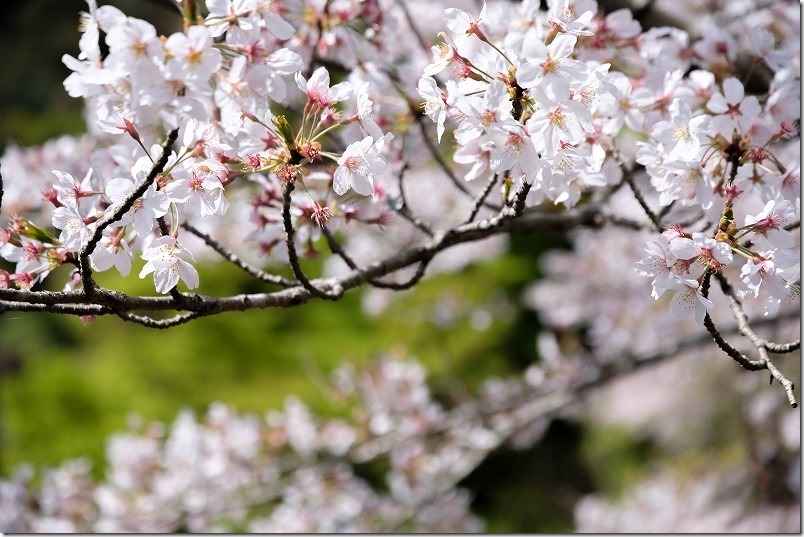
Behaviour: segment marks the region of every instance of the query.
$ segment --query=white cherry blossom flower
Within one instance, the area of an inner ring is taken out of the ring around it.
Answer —
[[[449,8],[444,11],[443,18],[444,22],[449,29],[458,37],[467,36],[474,34],[483,39],[483,34],[479,27],[486,14],[487,8],[485,1],[477,19],[461,9],[455,8]]]
[[[144,251],[141,256],[146,262],[138,277],[143,278],[150,273],[154,274],[155,289],[159,292],[165,294],[178,284],[179,280],[183,280],[189,289],[195,289],[199,283],[199,276],[192,264],[195,260],[191,252],[182,246],[174,236],[163,236],[154,240]]]
[[[742,83],[737,79],[733,77],[726,79],[723,83],[723,93],[717,92],[711,97],[707,104],[707,108],[715,115],[712,119],[714,131],[723,135],[730,140],[734,129],[743,134],[747,133],[753,123],[761,113],[761,106],[755,96],[745,96],[745,91]]]
[[[136,200],[132,206],[116,224],[125,225],[132,223],[136,234],[143,238],[148,236],[152,231],[156,218],[163,216],[167,213],[169,206],[169,200],[163,192],[157,190],[155,185],[151,185],[142,197]],[[122,203],[136,187],[135,183],[129,178],[116,178],[109,181],[106,187],[106,194],[113,204],[107,211],[114,211],[118,205]]]
[[[742,268],[740,276],[747,290],[739,292],[743,299],[751,295],[755,298],[760,296],[760,289],[764,289],[766,296],[764,303],[764,316],[775,314],[783,299],[792,300],[800,295],[800,285],[794,283],[800,279],[800,270],[797,257],[790,256],[788,260],[778,252],[766,251],[759,256],[746,261]]]
[[[729,264],[733,261],[733,256],[730,245],[706,236],[704,233],[696,232],[692,234],[692,238],[680,237],[671,240],[669,244],[669,249],[677,258],[685,260],[694,260],[704,265],[718,267]]]
[[[438,86],[436,80],[429,76],[424,76],[419,79],[417,89],[418,93],[424,100],[424,113],[436,123],[437,127],[437,137],[440,142],[445,129],[444,125],[447,114],[445,94]]]
[[[226,213],[229,203],[225,195],[224,188],[221,178],[226,176],[228,169],[218,161],[211,159],[207,159],[199,163],[193,164],[189,169],[189,175],[184,178],[177,178],[166,186],[165,193],[170,200],[178,204],[183,204],[191,214],[199,215],[203,218],[213,215],[222,215]]]
[[[692,112],[689,105],[680,99],[674,99],[669,109],[671,117],[669,121],[660,121],[653,128],[652,133],[653,137],[663,144],[669,151],[669,157],[684,160],[692,160],[696,158],[702,143],[711,128],[711,118],[707,115],[692,116]]]
[[[551,23],[557,25],[560,29],[569,34],[589,36],[594,34],[592,31],[587,29],[597,10],[596,3],[592,0],[553,0],[549,2],[548,19]]]
[[[670,307],[671,313],[676,317],[682,319],[694,314],[696,320],[699,324],[703,324],[707,310],[711,309],[715,306],[712,301],[702,296],[698,290],[699,286],[697,280],[685,279],[677,279],[676,282],[675,294],[671,300]]]
[[[164,46],[170,57],[165,66],[166,73],[169,78],[182,81],[190,85],[197,90],[208,83],[209,78],[221,67],[222,57],[219,51],[213,48],[213,37],[205,27],[194,25],[188,29],[187,34],[181,33],[176,33],[167,38]]]
[[[511,115],[512,105],[506,86],[499,79],[489,83],[481,99],[476,96],[460,96],[454,102],[454,106],[462,115],[462,120],[455,134],[456,141],[461,145],[465,144],[471,139],[492,131],[506,127],[519,124]]]
[[[385,167],[385,162],[379,154],[385,142],[386,138],[381,139],[376,142],[371,136],[367,136],[360,141],[350,144],[338,160],[338,165],[333,178],[333,189],[339,195],[345,194],[350,187],[360,195],[368,196],[374,194],[374,176],[381,173]]]
[[[78,201],[82,196],[92,192],[91,183],[90,181],[93,171],[91,167],[80,182],[75,179],[70,173],[54,170],[51,172],[58,178],[58,182],[54,187],[57,193],[57,198],[59,202],[65,205],[77,207]]]
[[[352,85],[348,82],[342,82],[330,87],[330,78],[329,73],[325,67],[320,67],[314,71],[309,80],[305,79],[301,73],[296,73],[296,81],[299,89],[307,95],[308,99],[308,105],[317,106],[320,110],[324,110],[339,102],[344,101],[350,98],[353,90]]]
[[[122,276],[127,276],[130,272],[133,253],[127,240],[119,232],[121,228],[112,228],[111,231],[106,231],[93,252],[90,257],[93,269],[97,271],[104,271],[114,266]]]
[[[746,215],[745,226],[752,226],[752,230],[756,233],[755,240],[762,239],[764,244],[774,248],[780,248],[785,249],[794,248],[796,244],[795,240],[791,233],[785,229],[786,225],[796,222],[796,209],[789,200],[770,200],[765,205],[762,211],[756,215]]]
[[[68,204],[57,208],[51,213],[52,223],[54,227],[61,230],[59,239],[68,250],[72,252],[79,252],[87,242],[91,233],[90,229],[79,212],[77,205]]]
[[[551,99],[559,101],[563,101],[569,98],[570,84],[574,81],[583,81],[586,69],[582,62],[568,58],[573,52],[577,39],[575,35],[563,34],[557,35],[549,45],[545,45],[543,40],[531,33],[526,36],[523,46],[523,53],[517,71],[517,80],[523,88],[537,88]]]

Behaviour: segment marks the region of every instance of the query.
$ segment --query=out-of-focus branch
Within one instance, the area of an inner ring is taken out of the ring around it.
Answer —
[[[423,36],[416,25],[414,20],[404,0],[397,0],[396,4],[400,7],[411,30],[416,37],[418,43],[424,51],[428,51],[429,47]]]

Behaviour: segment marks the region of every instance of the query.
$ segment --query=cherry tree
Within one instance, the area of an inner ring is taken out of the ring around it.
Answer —
[[[490,380],[476,397],[447,406],[431,398],[421,365],[391,357],[363,372],[344,367],[334,376],[335,389],[353,404],[352,421],[317,418],[297,399],[263,419],[239,415],[222,404],[200,419],[183,413],[170,428],[143,425],[109,442],[107,480],[95,483],[84,463],[75,460],[47,474],[38,493],[25,470],[0,486],[0,526],[16,531],[474,531],[483,528],[459,482],[503,443],[534,444],[554,418],[586,392],[683,352],[696,356],[715,346],[739,368],[764,372],[782,389],[772,397],[797,407],[792,357],[799,350],[800,238],[800,15],[793,2],[744,2],[716,7],[685,3],[702,15],[696,26],[643,25],[644,14],[669,2],[649,2],[643,10],[601,8],[592,0],[527,1],[438,6],[413,1],[185,0],[174,4],[182,30],[160,37],[150,23],[88,0],[77,56],[65,55],[67,93],[84,100],[89,133],[31,149],[11,148],[3,159],[0,206],[9,223],[0,230],[0,255],[10,266],[0,272],[0,313],[24,311],[94,318],[103,315],[161,330],[225,312],[296,307],[313,300],[335,301],[360,289],[381,303],[433,273],[449,271],[504,252],[509,234],[567,233],[574,250],[545,256],[542,279],[535,280],[522,298],[547,328],[536,336],[541,359],[518,378]],[[233,264],[264,285],[265,291],[231,296],[210,296],[195,265],[207,257]],[[575,511],[579,529],[590,531],[646,526],[607,526],[613,506],[589,497]],[[133,295],[99,285],[101,272],[152,279],[154,294]],[[387,459],[386,490],[375,489],[354,473],[354,464]],[[71,275],[62,291],[43,290],[41,283],[57,271]],[[326,249],[330,253],[320,274],[306,260]],[[697,516],[704,517],[719,500],[706,497]],[[775,402],[774,420],[792,415]],[[676,488],[671,478],[659,477],[659,487]]]

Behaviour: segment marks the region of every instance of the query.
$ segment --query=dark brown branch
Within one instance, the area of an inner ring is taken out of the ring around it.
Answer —
[[[430,237],[434,237],[434,232],[431,227],[413,214],[408,203],[404,188],[404,180],[405,174],[409,166],[407,162],[405,162],[399,174],[398,180],[401,205],[397,211],[399,215]]]
[[[312,295],[322,299],[335,300],[339,298],[343,292],[337,286],[333,287],[333,292],[329,293],[318,288],[313,284],[309,280],[302,270],[296,250],[294,238],[295,232],[290,213],[291,199],[291,194],[295,187],[294,181],[288,181],[283,192],[283,201],[282,210],[284,227],[286,234],[286,243],[288,251],[289,262],[296,277],[305,289],[309,291]]]
[[[794,394],[794,385],[775,365],[768,356],[767,341],[757,335],[751,327],[747,316],[741,304],[729,282],[723,275],[718,273],[716,277],[724,294],[729,302],[732,313],[738,323],[739,332],[751,342],[757,350],[760,360],[756,361],[750,360],[725,341],[718,331],[708,314],[705,316],[704,324],[721,349],[746,369],[755,370],[768,369],[776,380],[783,386],[792,407],[798,407]],[[713,273],[710,268],[705,272],[702,287],[702,294],[705,298],[708,294],[710,280]]]
[[[634,181],[632,173],[620,162],[620,166],[624,174],[623,179],[632,191],[636,199],[652,223],[656,231],[661,231],[661,223],[660,219],[652,210],[648,205],[644,197]]]
[[[13,289],[0,289],[0,300],[5,301],[5,311],[49,311],[57,309],[62,305],[70,305],[68,312],[63,309],[58,312],[79,315],[119,314],[136,311],[165,311],[181,309],[197,313],[199,317],[234,311],[244,311],[276,307],[289,307],[302,304],[313,298],[321,298],[302,285],[269,293],[244,294],[225,297],[212,297],[196,295],[182,295],[185,304],[178,304],[174,298],[165,296],[131,296],[103,289],[97,289],[91,303],[87,303],[88,298],[82,292],[24,291]],[[339,294],[427,259],[433,258],[440,252],[458,244],[478,241],[500,233],[562,232],[582,226],[598,227],[605,222],[595,205],[559,213],[545,213],[537,211],[526,211],[520,218],[513,218],[508,207],[504,214],[457,227],[448,233],[443,233],[423,244],[405,249],[361,269],[355,269],[340,278],[310,281],[323,291]]]
[[[164,169],[167,164],[171,149],[178,135],[178,128],[168,132],[167,138],[162,146],[162,152],[159,158],[154,164],[146,177],[123,201],[115,210],[97,221],[95,231],[79,254],[81,276],[85,293],[89,296],[93,294],[96,289],[92,274],[89,258],[100,240],[105,229],[113,223],[120,220],[132,207],[138,198],[143,196],[149,187],[153,184],[157,177]]]
[[[424,117],[411,105],[411,112],[419,125],[421,130],[422,137],[431,155],[456,188],[466,195],[472,198],[472,193],[466,185],[464,181],[456,176],[452,168],[444,159],[440,152],[438,147],[430,138],[427,131],[427,127],[424,121]],[[500,210],[501,206],[487,202],[483,205],[493,210]]]
[[[725,340],[716,327],[709,314],[707,313],[704,319],[704,325],[720,349],[742,366],[743,368],[754,371],[762,370],[767,368],[764,361],[752,361],[731,345]],[[701,287],[701,294],[704,298],[708,298],[712,270],[708,268],[704,275]]]

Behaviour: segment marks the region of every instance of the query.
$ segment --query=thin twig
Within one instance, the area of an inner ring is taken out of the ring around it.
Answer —
[[[433,237],[435,233],[431,227],[413,214],[408,203],[404,188],[404,178],[409,165],[406,161],[399,173],[398,181],[401,205],[397,211],[397,213],[417,228],[422,231],[430,237]]]
[[[719,273],[715,275],[720,285],[721,289],[728,301],[733,315],[737,321],[740,334],[747,338],[754,345],[760,357],[760,361],[751,361],[730,345],[722,337],[718,340],[719,333],[707,313],[705,320],[705,326],[720,347],[745,368],[753,370],[768,369],[772,375],[784,388],[791,406],[795,408],[797,404],[793,391],[794,385],[773,363],[768,356],[767,341],[757,335],[751,327],[747,316],[736,294],[725,276]],[[702,285],[702,295],[708,291],[709,283],[712,273],[711,269],[707,269],[703,279],[706,284],[705,290]]]
[[[200,317],[202,315],[197,312],[191,312],[177,315],[167,319],[158,320],[151,317],[138,315],[128,312],[118,313],[118,317],[126,321],[141,325],[148,328],[165,329],[170,328],[184,324]]]
[[[407,7],[407,6],[403,0],[397,0],[397,3],[402,11],[407,21],[408,25],[413,33],[416,37],[419,44],[424,51],[427,52],[429,51],[429,47],[426,42],[423,36],[417,27],[410,12]]]
[[[483,191],[475,198],[472,210],[463,223],[466,224],[471,223],[476,217],[483,204],[494,186],[497,182],[500,175],[495,173],[487,183]]]
[[[426,272],[426,268],[432,258],[431,257],[422,259],[413,276],[407,281],[402,283],[386,282],[379,281],[375,279],[371,279],[366,282],[375,287],[396,290],[405,290],[410,288],[420,281]],[[327,242],[328,246],[332,252],[342,258],[345,263],[353,270],[360,270],[357,264],[345,251],[326,226],[322,226],[322,232]]]
[[[277,285],[284,288],[292,287],[299,284],[299,282],[268,273],[251,265],[237,256],[237,255],[209,235],[199,230],[190,224],[185,222],[181,225],[187,231],[201,239],[217,253],[225,259],[250,275],[260,280]]]
[[[801,340],[799,339],[789,343],[784,343],[784,344],[766,341],[764,343],[765,348],[770,352],[777,354],[783,354],[792,352],[796,350],[800,349]]]
[[[660,218],[651,210],[641,192],[634,182],[633,174],[621,162],[620,164],[624,174],[623,179],[632,191],[636,199],[654,226],[656,231],[661,231],[661,223]]]
[[[707,311],[704,320],[704,325],[720,349],[746,369],[754,371],[766,369],[766,365],[764,361],[752,361],[731,345],[724,339],[714,324],[710,316]],[[709,288],[712,271],[711,269],[707,269],[703,277],[701,288],[701,294],[704,298],[708,298]]]
[[[791,407],[796,408],[798,405],[794,393],[794,384],[782,373],[779,370],[771,360],[767,359],[766,361],[767,367],[771,373],[772,377],[776,379],[781,384],[785,391]]]
[[[431,155],[456,188],[466,195],[472,197],[472,193],[466,185],[464,181],[457,177],[450,165],[445,161],[438,148],[428,135],[427,128],[422,115],[411,106],[411,111],[416,121],[420,126],[422,137]],[[483,205],[493,210],[500,210],[501,206],[486,201]]]

